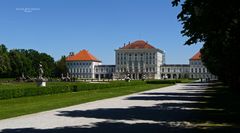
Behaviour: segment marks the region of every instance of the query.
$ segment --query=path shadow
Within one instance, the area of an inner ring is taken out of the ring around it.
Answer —
[[[226,128],[222,129],[223,128],[217,128],[209,130],[199,129],[188,128],[174,127],[164,125],[154,124],[134,124],[116,123],[106,122],[96,123],[95,127],[90,128],[80,127],[66,127],[51,129],[39,129],[29,128],[11,129],[7,129],[2,132],[3,133],[177,133],[210,133],[208,132],[217,133],[230,133],[235,132],[237,133],[237,129],[230,128]]]
[[[155,101],[159,100],[175,100],[181,102],[167,103],[157,104],[150,107],[137,106],[126,108],[101,108],[90,110],[83,110],[63,111],[59,112],[58,116],[63,117],[82,118],[88,118],[105,119],[105,121],[101,122],[94,123],[94,126],[90,127],[79,126],[73,127],[62,127],[51,129],[36,129],[32,128],[12,129],[6,129],[1,132],[3,133],[75,133],[94,133],[98,132],[109,133],[127,133],[131,132],[142,133],[157,133],[162,132],[173,133],[177,132],[184,133],[191,133],[214,132],[218,133],[221,132],[239,132],[240,128],[239,127],[240,113],[238,109],[232,108],[230,102],[228,106],[227,100],[224,102],[223,98],[233,98],[232,94],[226,95],[227,93],[218,88],[210,88],[207,90],[215,90],[213,91],[205,91],[201,89],[203,91],[200,93],[194,93],[190,92],[197,89],[196,86],[191,86],[194,88],[188,88],[189,90],[183,93],[156,93],[154,92],[142,93],[141,96],[133,96],[126,99],[126,100],[139,100],[146,101],[151,100]],[[131,124],[122,121],[137,121],[135,120],[149,121],[153,121],[156,123],[150,123],[146,122]],[[235,102],[232,104],[235,106],[239,106],[239,103]],[[187,103],[180,101],[188,101]],[[212,98],[205,98],[210,97]]]
[[[156,101],[161,100],[161,101],[165,100],[182,101],[206,101],[207,97],[203,97],[203,96],[196,97],[189,95],[182,95],[174,94],[176,95],[172,95],[158,96],[135,96],[127,98],[127,100],[144,100],[144,101],[148,100],[152,101],[152,100]]]

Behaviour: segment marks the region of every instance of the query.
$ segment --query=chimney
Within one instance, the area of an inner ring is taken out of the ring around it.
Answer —
[[[70,52],[69,55],[70,56],[74,56],[74,52]]]
[[[124,44],[124,48],[126,46],[125,42]]]

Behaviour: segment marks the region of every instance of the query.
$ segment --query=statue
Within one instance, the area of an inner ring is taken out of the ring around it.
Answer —
[[[37,78],[42,79],[43,79],[43,75],[44,71],[43,70],[41,62],[39,65],[39,77]]]
[[[71,81],[71,79],[69,75],[69,73],[67,73],[66,76],[66,81]]]
[[[46,83],[47,79],[43,78],[43,74],[44,74],[43,68],[41,63],[40,61],[39,68],[39,75],[36,81],[37,82],[37,86],[44,87],[46,86]]]
[[[144,73],[142,76],[142,81],[145,81],[146,77],[146,75]]]
[[[61,74],[61,81],[64,81],[65,78],[62,72]]]
[[[126,82],[130,82],[130,78],[131,80],[130,75],[129,73],[128,73],[125,78],[125,79]]]
[[[22,71],[22,76],[21,77],[23,81],[26,80],[26,79],[23,72]]]
[[[66,81],[67,82],[71,80],[70,76],[69,78],[69,73],[66,74],[66,76],[65,78],[63,72],[61,75],[61,81]]]

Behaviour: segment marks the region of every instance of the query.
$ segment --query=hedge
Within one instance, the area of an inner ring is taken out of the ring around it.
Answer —
[[[31,96],[43,95],[54,94],[70,92],[76,92],[86,90],[90,90],[101,89],[117,87],[125,86],[129,86],[145,84],[145,82],[139,81],[130,82],[114,81],[116,82],[104,83],[70,83],[72,84],[66,83],[66,85],[58,85],[43,87],[29,87],[23,88],[25,87],[19,87],[8,89],[0,89],[0,100],[2,99],[6,99]]]
[[[181,80],[149,80],[145,82],[148,84],[170,84],[181,83]]]

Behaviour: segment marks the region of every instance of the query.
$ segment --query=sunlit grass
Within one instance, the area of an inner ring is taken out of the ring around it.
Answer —
[[[44,111],[63,107],[79,104],[102,99],[125,95],[133,93],[162,87],[169,86],[168,84],[145,84],[143,85],[129,86],[110,88],[104,89],[100,89],[84,91],[65,93],[50,95],[36,96],[28,97],[16,98],[5,100],[0,100],[0,119],[3,119],[28,114]]]

